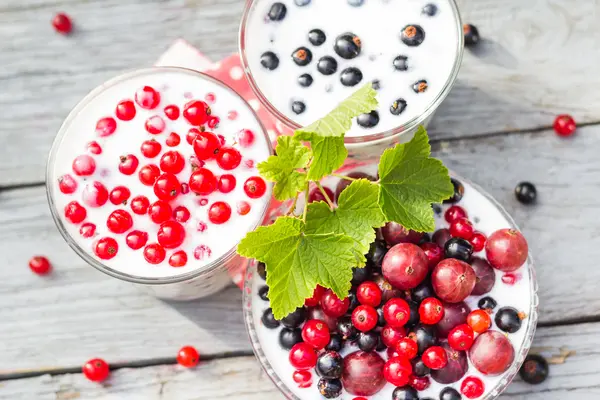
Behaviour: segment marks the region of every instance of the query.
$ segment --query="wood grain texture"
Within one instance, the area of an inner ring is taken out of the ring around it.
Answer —
[[[73,16],[76,32],[68,39],[53,32],[49,21],[58,7],[48,0],[24,0],[0,4],[0,109],[0,186],[44,181],[44,162],[55,134],[71,108],[91,89],[111,77],[124,71],[150,65],[175,38],[183,37],[215,60],[237,50],[237,31],[244,0],[176,0],[132,1],[100,0],[92,1],[64,0],[59,7]],[[460,137],[512,130],[521,130],[551,125],[554,115],[560,112],[571,112],[579,122],[596,122],[600,120],[600,94],[587,88],[588,83],[595,81],[595,66],[600,63],[600,49],[595,45],[600,39],[600,27],[597,23],[600,2],[587,0],[539,0],[524,2],[520,0],[459,0],[464,20],[478,25],[484,40],[475,51],[466,50],[459,81],[432,121],[431,132],[437,138]]]
[[[86,265],[66,245],[54,226],[42,187],[0,192],[0,252],[3,256],[0,284],[0,374],[23,369],[39,369],[77,366],[92,356],[101,355],[114,362],[173,356],[179,347],[187,343],[196,345],[205,353],[250,349],[242,321],[239,289],[232,288],[210,299],[190,303],[168,304],[139,292],[135,288],[106,276]],[[600,177],[595,149],[600,148],[600,126],[582,128],[572,139],[562,140],[549,131],[438,143],[436,153],[453,169],[483,186],[505,206],[525,232],[536,260],[541,304],[540,321],[547,324],[575,319],[600,317],[600,303],[595,282],[600,280],[600,271],[595,265],[600,256],[600,248],[590,245],[600,234],[596,217],[600,209],[597,199]],[[513,188],[520,180],[530,180],[538,186],[539,200],[537,206],[523,206],[514,199]],[[55,272],[47,278],[35,276],[26,267],[28,259],[35,253],[47,255],[55,266]]]
[[[172,399],[183,400],[236,399],[255,400],[270,399],[279,400],[284,398],[261,369],[257,360],[251,356],[217,360],[205,363],[192,370],[185,370],[178,366],[168,365],[135,369],[123,369],[114,371],[109,381],[102,385],[90,383],[80,374],[48,376],[0,382],[0,400],[63,400],[86,399],[109,400],[151,400]],[[560,353],[562,347],[576,352],[562,364],[551,366],[549,379],[540,385],[533,386],[522,382],[518,376],[500,400],[562,400],[567,399],[594,400],[600,397],[600,376],[597,372],[597,361],[600,356],[597,344],[600,333],[600,323],[579,325],[576,330],[571,327],[542,328],[538,331],[534,344],[546,357]]]

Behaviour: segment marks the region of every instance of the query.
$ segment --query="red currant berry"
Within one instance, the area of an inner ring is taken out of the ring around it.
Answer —
[[[301,342],[294,345],[291,350],[289,354],[289,361],[291,365],[295,368],[299,370],[306,370],[312,368],[316,365],[317,355],[313,347],[306,343]]]
[[[141,107],[145,109],[153,109],[157,107],[160,101],[160,94],[153,88],[149,86],[145,86],[136,91],[135,96],[135,102]]]
[[[168,173],[164,173],[157,178],[154,184],[153,189],[156,196],[161,200],[170,201],[176,198],[179,194],[181,187],[180,183],[175,175]]]
[[[461,218],[468,218],[468,215],[466,211],[462,207],[457,205],[453,205],[446,211],[444,215],[445,219],[448,223],[452,223],[457,220]]]
[[[165,142],[167,146],[172,147],[178,146],[180,144],[181,140],[180,136],[176,133],[175,132],[171,132],[167,138]]]
[[[168,151],[163,154],[160,161],[160,168],[165,172],[173,174],[177,174],[182,171],[185,165],[185,160],[183,156],[179,152],[175,151]]]
[[[216,190],[217,186],[217,179],[211,171],[205,168],[197,168],[191,175],[189,181],[189,188],[195,193],[201,195],[208,195],[212,193]]]
[[[427,257],[429,269],[432,270],[444,257],[444,250],[440,246],[435,243],[427,242],[420,245],[421,248]]]
[[[237,136],[237,140],[241,147],[246,148],[250,147],[254,142],[255,140],[255,136],[254,134],[251,130],[245,129],[238,132]]]
[[[162,223],[158,231],[157,236],[158,241],[160,245],[167,249],[173,249],[179,247],[183,242],[186,236],[184,227],[178,222],[174,221],[167,221]]]
[[[369,305],[359,305],[352,313],[352,323],[359,331],[363,332],[367,332],[373,329],[377,326],[378,320],[378,316],[377,312],[375,308]]]
[[[125,205],[131,194],[130,190],[127,187],[123,186],[116,186],[110,193],[109,198],[112,204],[117,205]]]
[[[135,117],[136,113],[136,109],[133,101],[129,100],[124,100],[119,102],[116,108],[116,115],[118,119],[125,121],[130,121]]]
[[[256,199],[262,197],[266,191],[266,184],[264,180],[260,177],[255,176],[247,179],[244,184],[244,191],[249,198]]]
[[[334,292],[330,289],[326,289],[323,293],[321,300],[321,306],[325,314],[333,318],[338,318],[344,315],[348,311],[350,304],[349,298],[347,298],[340,300]]]
[[[96,168],[96,164],[94,160],[91,156],[87,155],[80,155],[75,158],[72,165],[72,168],[75,174],[79,176],[88,176],[94,173]]]
[[[146,214],[150,205],[150,203],[147,197],[143,196],[137,196],[132,199],[131,204],[131,208],[134,213],[138,215],[142,215]]]
[[[207,103],[197,100],[192,100],[185,104],[183,112],[184,117],[191,125],[195,126],[199,126],[205,124],[208,120],[209,116],[211,112],[210,108]]]
[[[186,194],[190,191],[188,183],[182,183],[181,186],[181,192],[182,194]]]
[[[147,262],[151,264],[159,264],[165,260],[166,254],[165,249],[157,243],[153,243],[146,246],[143,251],[144,257]]]
[[[217,128],[220,122],[220,118],[216,116],[210,116],[207,122],[207,124],[208,128],[212,129]]]
[[[194,141],[198,136],[201,132],[201,131],[195,128],[191,128],[186,135],[186,141],[191,145],[192,145]]]
[[[166,125],[162,117],[155,115],[156,116],[152,116],[146,120],[145,124],[145,128],[148,133],[155,135],[162,133],[165,129]]]
[[[557,116],[554,122],[553,126],[555,131],[559,136],[566,137],[570,136],[574,133],[576,129],[576,125],[575,120],[571,116],[566,114],[562,114]]]
[[[469,399],[475,399],[483,395],[485,389],[484,384],[480,378],[473,376],[467,376],[463,381],[461,385],[461,393]]]
[[[470,349],[474,341],[474,331],[468,324],[462,324],[457,326],[451,330],[448,336],[448,343],[452,349],[459,351],[466,351]]]
[[[35,256],[30,259],[28,265],[32,272],[39,275],[43,275],[48,274],[51,270],[51,265],[49,261],[46,257],[42,256]]]
[[[216,100],[216,95],[214,93],[210,92],[206,94],[205,97],[206,102],[210,103],[214,103]]]
[[[298,370],[293,372],[293,379],[295,383],[297,383],[300,388],[307,388],[311,386],[312,384],[312,375],[310,371],[304,370]]]
[[[405,358],[401,357],[396,357],[390,359],[385,363],[383,373],[385,379],[390,383],[396,386],[403,386],[407,385],[412,374],[412,366],[409,360]]]
[[[318,350],[322,349],[329,343],[330,339],[330,332],[328,327],[326,323],[320,320],[316,319],[312,319],[305,323],[302,329],[302,335],[303,341]]]
[[[134,174],[139,164],[139,160],[135,155],[129,154],[130,155],[122,156],[120,158],[119,171],[123,174],[128,176]]]
[[[419,391],[423,391],[427,389],[430,385],[431,383],[430,378],[426,376],[420,377],[412,375],[410,379],[408,384],[416,390]]]
[[[406,337],[406,330],[402,327],[394,327],[390,325],[385,325],[381,332],[382,341],[388,348],[395,349],[398,344],[402,338]]]
[[[177,354],[177,362],[182,366],[187,368],[191,368],[196,366],[199,362],[200,358],[198,351],[194,347],[190,346],[185,346],[180,349]]]
[[[501,277],[501,281],[506,284],[509,285],[513,285],[515,284],[517,280],[517,276],[515,274],[511,273],[506,273]]]
[[[147,158],[153,158],[160,154],[162,147],[160,143],[153,139],[151,139],[143,142],[141,146],[141,153]]]
[[[233,110],[228,112],[227,117],[230,120],[236,120],[238,116],[238,115],[237,111]]]
[[[137,250],[145,246],[148,240],[148,233],[137,230],[134,230],[127,234],[126,239],[126,243],[132,250]]]
[[[467,317],[467,324],[471,327],[474,332],[478,333],[482,333],[488,330],[491,326],[491,320],[490,316],[487,311],[479,309],[480,310],[475,310],[470,313]]]
[[[187,261],[187,254],[185,251],[181,250],[172,254],[169,259],[169,265],[173,267],[182,267],[186,265]]]
[[[318,285],[317,285],[313,293],[312,297],[306,299],[304,304],[308,307],[314,307],[318,305],[322,296],[325,291],[325,290],[322,286]]]
[[[148,212],[152,221],[157,224],[160,224],[169,220],[172,214],[172,210],[170,206],[166,201],[159,200],[151,205]]]
[[[410,308],[408,304],[405,300],[398,298],[391,298],[383,307],[384,319],[390,326],[397,327],[403,327],[408,321],[410,317]]]
[[[471,223],[468,219],[464,218],[459,218],[453,222],[450,226],[450,232],[453,237],[458,237],[467,240],[471,239],[474,233],[474,229]]]
[[[139,179],[141,183],[147,186],[153,186],[160,174],[160,170],[157,166],[153,164],[149,164],[142,167],[138,173]]]
[[[112,212],[109,216],[107,220],[107,226],[110,231],[117,234],[122,234],[129,230],[133,225],[133,220],[131,216],[128,212],[124,210],[119,209]]]
[[[220,139],[213,133],[204,131],[206,132],[198,132],[193,142],[193,148],[196,155],[199,159],[205,161],[213,158],[217,156],[221,147]]]
[[[360,303],[365,305],[369,305],[373,307],[377,307],[381,303],[382,297],[382,291],[376,283],[371,281],[361,283],[357,289],[356,294],[357,298]]]
[[[183,223],[188,221],[191,215],[190,212],[187,207],[183,206],[177,206],[173,211],[173,218],[178,222]]]
[[[251,210],[251,206],[248,202],[244,201],[241,201],[237,203],[237,211],[239,215],[243,216],[248,214]]]
[[[447,365],[448,361],[446,351],[440,346],[431,346],[423,352],[422,356],[422,360],[425,365],[429,368],[433,370],[438,370],[443,368]]]
[[[211,256],[212,252],[210,248],[208,246],[204,245],[198,245],[194,250],[194,257],[198,260],[202,260]]]
[[[217,163],[221,169],[226,170],[232,170],[238,167],[241,163],[242,157],[239,151],[231,147],[222,147],[219,152],[216,158]]]
[[[74,193],[77,189],[78,185],[76,180],[70,175],[69,174],[65,174],[58,179],[59,186],[59,190],[64,194],[70,194]]]
[[[52,25],[57,32],[67,36],[72,30],[72,23],[70,18],[67,14],[63,13],[59,13],[54,16],[52,21]]]
[[[98,155],[102,153],[102,149],[100,145],[95,141],[92,141],[88,143],[86,147],[89,152],[95,155]]]
[[[210,207],[208,211],[208,217],[211,222],[215,224],[222,224],[226,222],[230,219],[231,215],[231,207],[225,202],[220,201],[213,203]]]
[[[219,177],[218,188],[218,190],[222,193],[228,193],[234,190],[234,189],[236,185],[236,180],[234,176],[230,174],[224,174]]]
[[[473,251],[476,252],[482,251],[485,247],[485,244],[487,239],[485,235],[483,233],[476,231],[473,235],[469,241],[473,247]]]
[[[174,105],[169,105],[164,108],[164,112],[167,117],[171,120],[176,120],[179,118],[180,114],[180,110],[178,106]]]
[[[443,318],[444,314],[444,307],[441,301],[434,297],[429,297],[422,301],[419,307],[419,311],[420,321],[425,324],[429,325],[433,325],[438,323]]]
[[[65,206],[65,218],[73,224],[77,224],[85,220],[87,213],[86,209],[77,202],[76,201],[72,201]]]
[[[96,125],[96,134],[101,137],[111,136],[116,130],[117,124],[115,119],[111,117],[106,117],[99,120]]]
[[[108,364],[102,359],[97,358],[88,361],[83,365],[82,370],[83,373],[88,380],[95,382],[101,382],[107,379],[110,373],[110,369]]]
[[[107,202],[109,197],[109,193],[106,187],[100,182],[95,181],[85,186],[82,195],[82,200],[87,206],[95,208],[103,206]]]
[[[418,346],[416,341],[406,337],[402,337],[398,342],[395,347],[396,352],[402,357],[404,357],[408,359],[412,359],[416,357],[418,353]]]
[[[90,238],[94,236],[96,231],[96,225],[92,223],[85,223],[81,225],[80,229],[80,233],[83,238]]]
[[[100,259],[107,260],[111,259],[117,255],[118,249],[118,244],[116,240],[110,237],[103,237],[96,242],[94,246],[94,252]]]

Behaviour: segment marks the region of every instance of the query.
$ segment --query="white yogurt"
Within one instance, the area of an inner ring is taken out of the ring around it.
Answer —
[[[174,68],[156,68],[135,72],[115,79],[98,88],[76,107],[63,126],[52,151],[48,173],[50,195],[55,216],[73,246],[112,270],[135,277],[148,278],[168,278],[187,274],[205,267],[231,252],[248,231],[252,230],[261,223],[270,200],[271,187],[268,183],[266,193],[258,199],[250,199],[242,189],[247,178],[258,175],[256,164],[266,159],[271,153],[270,143],[252,109],[233,91],[220,83],[193,71]],[[187,234],[183,244],[176,249],[168,250],[164,261],[156,265],[144,261],[143,249],[133,250],[125,242],[126,234],[114,234],[108,230],[106,220],[113,210],[124,209],[133,217],[133,229],[148,232],[148,244],[157,242],[158,224],[153,223],[148,215],[137,215],[131,211],[131,199],[142,194],[153,203],[158,200],[151,186],[142,185],[138,177],[139,168],[148,164],[158,165],[163,152],[175,150],[184,155],[185,165],[183,171],[176,175],[180,182],[187,183],[192,171],[190,157],[195,155],[193,148],[186,140],[186,133],[192,127],[183,116],[184,104],[193,99],[207,101],[214,115],[220,117],[220,123],[216,128],[208,130],[224,137],[226,144],[239,150],[243,157],[240,166],[230,171],[221,170],[214,159],[207,161],[204,167],[210,169],[217,177],[225,173],[234,175],[237,181],[234,191],[225,194],[216,191],[206,196],[197,196],[192,192],[181,194],[169,203],[172,208],[182,205],[188,208],[192,217],[183,224]],[[118,120],[115,134],[100,138],[95,131],[97,120],[107,116],[115,117],[115,109],[119,100],[134,99],[135,91],[148,85],[160,93],[160,104],[150,111],[136,105],[136,117],[130,121]],[[131,196],[126,205],[113,205],[110,201],[98,208],[87,207],[81,197],[86,185],[99,180],[110,190],[116,186],[124,185],[131,190]],[[87,209],[86,221],[96,224],[96,234],[90,238],[84,238],[80,233],[81,224],[74,224],[65,219],[64,207],[74,199]],[[117,240],[118,254],[110,260],[100,260],[93,251],[95,240],[108,236]],[[207,213],[210,205],[217,201],[227,202],[232,209],[231,218],[225,224],[217,225],[210,222]],[[90,177],[77,177],[72,170],[73,158],[83,154],[90,154],[96,162],[96,170]],[[134,174],[129,176],[120,173],[118,169],[121,155],[133,154],[139,158],[139,166]],[[161,153],[151,160],[143,156],[140,149],[142,142],[153,138],[162,145]],[[156,115],[161,116],[167,126],[162,133],[155,135],[148,133],[144,126],[146,119]],[[77,191],[72,194],[62,194],[57,183],[65,173],[75,177],[78,183]],[[187,254],[188,260],[186,266],[174,268],[168,262],[170,254],[183,249]],[[248,147],[241,147],[236,141],[236,136],[243,128],[254,132],[254,143]],[[166,117],[164,111],[165,105],[178,105],[181,116],[173,121]],[[94,156],[85,150],[90,141],[98,141],[103,153]],[[181,138],[180,145],[168,147],[165,142],[171,132],[176,132]],[[252,211],[245,215],[239,215],[235,207],[242,201],[249,203]],[[210,248],[210,255],[206,253],[198,260],[193,253],[200,244]],[[233,120],[228,117],[231,110],[238,114]],[[198,229],[199,224],[206,224],[206,230]],[[208,203],[200,206],[201,198]],[[214,94],[214,101],[209,100]]]
[[[453,82],[462,49],[462,37],[460,21],[453,0],[365,0],[361,6],[351,6],[347,0],[311,0],[306,6],[298,6],[295,0],[276,0],[286,6],[286,15],[281,21],[272,21],[267,16],[275,0],[254,0],[245,21],[245,28],[241,44],[250,77],[267,101],[281,114],[300,126],[304,126],[322,117],[365,83],[376,80],[381,84],[378,91],[379,109],[379,124],[370,128],[365,128],[354,122],[346,137],[358,137],[389,131],[425,114]],[[349,60],[338,56],[334,50],[335,37],[350,32],[360,38],[362,50],[357,57]],[[425,33],[424,41],[418,46],[409,46],[401,41],[400,34],[405,25],[420,25]],[[362,73],[362,80],[354,86],[344,86],[340,81],[341,72],[348,67],[358,68]],[[332,56],[338,63],[337,72],[326,76],[317,70],[318,61],[324,56]],[[302,45],[312,52],[312,60],[307,66],[299,66],[292,60],[292,53]],[[261,56],[268,51],[275,53],[279,60],[279,66],[272,71],[261,65]],[[311,45],[307,34],[316,27],[326,34],[326,41],[319,46]],[[406,100],[406,109],[397,116],[390,112],[391,105],[399,98]],[[399,55],[408,57],[408,70],[402,71],[394,69],[393,61]],[[427,81],[428,87],[424,93],[417,93],[412,89],[413,83],[423,79]],[[309,73],[314,81],[308,88],[298,84],[298,76]],[[301,101],[306,107],[304,112],[297,114],[292,109],[293,101]],[[423,14],[423,8],[430,3],[438,9],[434,16]]]
[[[533,293],[535,285],[531,280],[530,270],[532,266],[529,261],[515,273],[521,277],[514,285],[504,284],[501,280],[503,272],[496,270],[496,283],[490,292],[481,296],[469,296],[465,301],[473,311],[478,309],[477,303],[483,297],[490,296],[496,300],[498,304],[495,311],[508,306],[513,307],[528,314],[518,332],[507,335],[515,350],[515,360],[512,367],[502,375],[489,377],[478,372],[469,361],[469,368],[465,376],[477,376],[485,383],[485,393],[479,399],[494,399],[499,387],[514,375],[516,366],[520,364],[531,343],[531,339],[528,335],[530,322],[530,318],[537,318],[536,314],[531,317],[530,312],[535,312],[532,302],[534,298]],[[261,315],[270,306],[258,296],[258,289],[266,284],[255,272],[251,280],[252,296],[252,319],[260,347],[277,376],[298,399],[307,400],[318,400],[323,399],[317,388],[319,377],[312,368],[313,384],[307,388],[299,388],[292,377],[295,370],[288,361],[289,351],[282,348],[279,344],[279,333],[280,329],[268,329],[261,323]],[[466,210],[475,228],[487,236],[499,229],[513,227],[511,223],[494,203],[476,188],[461,180],[464,187],[464,196],[458,204]],[[460,392],[460,386],[463,379],[449,385],[438,384],[429,376],[432,385],[427,389],[418,393],[421,398],[439,398],[439,394],[442,389],[449,386]],[[375,400],[390,400],[395,386],[388,383],[381,391],[368,398]],[[444,220],[443,213],[435,217],[436,229],[447,228],[449,224]],[[334,191],[339,180],[338,178],[328,178],[323,181],[323,186],[328,187]],[[346,344],[340,353],[344,356],[359,349],[355,346]],[[360,167],[360,171],[375,175],[377,170],[374,166]],[[344,390],[338,399],[351,400],[355,397]],[[485,251],[473,254],[485,258]],[[387,361],[387,352],[378,353]],[[501,332],[494,323],[491,329]],[[449,207],[444,204],[443,211]]]

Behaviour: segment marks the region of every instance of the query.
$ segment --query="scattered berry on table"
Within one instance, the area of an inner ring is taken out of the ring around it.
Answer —
[[[49,261],[46,257],[42,256],[35,256],[30,259],[28,264],[31,271],[38,275],[45,275],[49,273],[52,269],[51,265]]]
[[[57,32],[62,34],[67,35],[72,32],[73,26],[72,22],[70,18],[67,14],[63,13],[57,13],[52,20],[52,25]]]
[[[110,373],[110,369],[108,364],[104,360],[99,358],[95,358],[86,362],[82,367],[82,371],[86,378],[91,381],[96,382],[101,382],[107,379]]]
[[[575,121],[571,115],[565,114],[561,114],[556,117],[554,122],[553,127],[556,133],[560,136],[564,137],[568,137],[574,134],[576,129],[576,125]]]
[[[524,204],[531,204],[535,202],[537,197],[537,192],[536,188],[532,183],[528,182],[520,182],[515,189],[515,195],[518,201]]]
[[[529,354],[525,359],[525,360],[519,371],[520,377],[526,382],[532,384],[539,384],[546,380],[549,374],[549,367],[548,363],[545,358],[539,355],[533,354]]]
[[[194,347],[190,346],[185,346],[180,349],[177,354],[177,362],[184,367],[189,368],[195,367],[199,363],[200,357],[198,351]]]
[[[464,41],[466,46],[469,47],[477,45],[480,41],[480,35],[478,29],[474,25],[470,24],[464,24],[463,27]]]

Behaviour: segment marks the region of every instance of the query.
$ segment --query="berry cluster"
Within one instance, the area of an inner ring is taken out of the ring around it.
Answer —
[[[148,264],[159,264],[166,260],[173,268],[187,265],[188,254],[179,248],[192,231],[204,231],[208,225],[202,221],[189,225],[193,210],[179,203],[184,196],[199,196],[198,205],[208,205],[205,218],[212,224],[219,225],[227,223],[235,211],[242,216],[250,213],[252,200],[264,197],[268,186],[260,176],[254,176],[237,183],[235,171],[241,164],[244,169],[241,150],[255,145],[255,134],[250,130],[240,130],[233,145],[227,145],[224,137],[208,131],[218,125],[219,117],[214,115],[207,102],[193,99],[182,105],[168,104],[161,107],[161,94],[151,86],[145,86],[136,91],[132,99],[126,99],[116,103],[114,115],[101,117],[97,122],[95,131],[97,138],[86,146],[86,154],[77,155],[72,162],[72,171],[58,178],[58,187],[61,193],[75,197],[64,209],[64,217],[68,223],[80,225],[80,233],[83,238],[94,238],[92,248],[95,255],[102,260],[113,259],[119,253],[119,242],[112,235],[124,235],[124,242],[131,250],[141,250]],[[148,138],[141,142],[139,153],[122,155],[118,160],[101,159],[104,145],[110,145],[109,139],[117,133],[118,125],[143,117],[143,110],[151,111],[152,115],[145,119],[143,126]],[[247,200],[238,201],[234,210],[228,201],[221,200],[210,202],[212,193],[229,194],[238,186],[242,185]],[[98,166],[113,162],[120,182],[129,182],[112,187],[107,186],[102,170]],[[168,121],[175,121],[182,117],[190,127],[183,142],[179,134],[167,130]],[[104,222],[90,215],[90,209],[98,209],[110,203],[109,215]],[[136,228],[136,223],[141,217],[156,224],[156,232]],[[205,245],[198,245],[192,255],[198,259],[210,256],[211,250]],[[154,197],[134,192],[136,188],[151,187]],[[109,236],[105,236],[97,223],[105,223]],[[216,96],[210,92],[206,97],[210,102],[216,101]],[[210,168],[208,161],[212,162],[219,168]],[[183,154],[194,153],[188,160]]]
[[[444,216],[451,228],[437,230],[432,236],[407,230],[396,223],[389,223],[378,232],[379,239],[372,243],[365,268],[355,269],[351,291],[346,299],[340,299],[329,289],[318,287],[301,308],[279,321],[275,319],[270,308],[266,309],[260,319],[267,329],[281,328],[279,336],[280,346],[289,351],[289,362],[295,370],[293,378],[299,387],[311,387],[313,382],[312,369],[318,376],[317,389],[326,398],[338,398],[343,390],[355,396],[371,396],[377,393],[388,383],[394,385],[393,400],[420,398],[418,393],[432,386],[432,380],[441,385],[440,399],[478,398],[485,393],[484,382],[474,374],[467,376],[469,361],[479,373],[489,376],[503,374],[514,361],[515,351],[507,334],[518,332],[526,315],[511,307],[497,308],[497,302],[489,296],[479,299],[479,309],[473,310],[463,301],[470,295],[479,296],[489,293],[495,285],[495,271],[513,272],[525,264],[528,254],[527,243],[519,232],[507,229],[498,230],[488,237],[475,230],[465,209],[458,205],[464,194],[464,186],[454,179],[455,193]],[[336,200],[349,182],[341,181],[335,191],[325,190],[330,199]],[[314,190],[309,196],[309,201],[322,201],[323,194]],[[258,289],[261,299],[268,301],[268,286]],[[258,274],[266,280],[265,264],[258,264]],[[367,175],[355,173],[350,177],[373,179]],[[473,257],[473,253],[484,251],[486,257]],[[460,381],[460,392],[449,385]],[[492,329],[494,322],[499,331]]]

